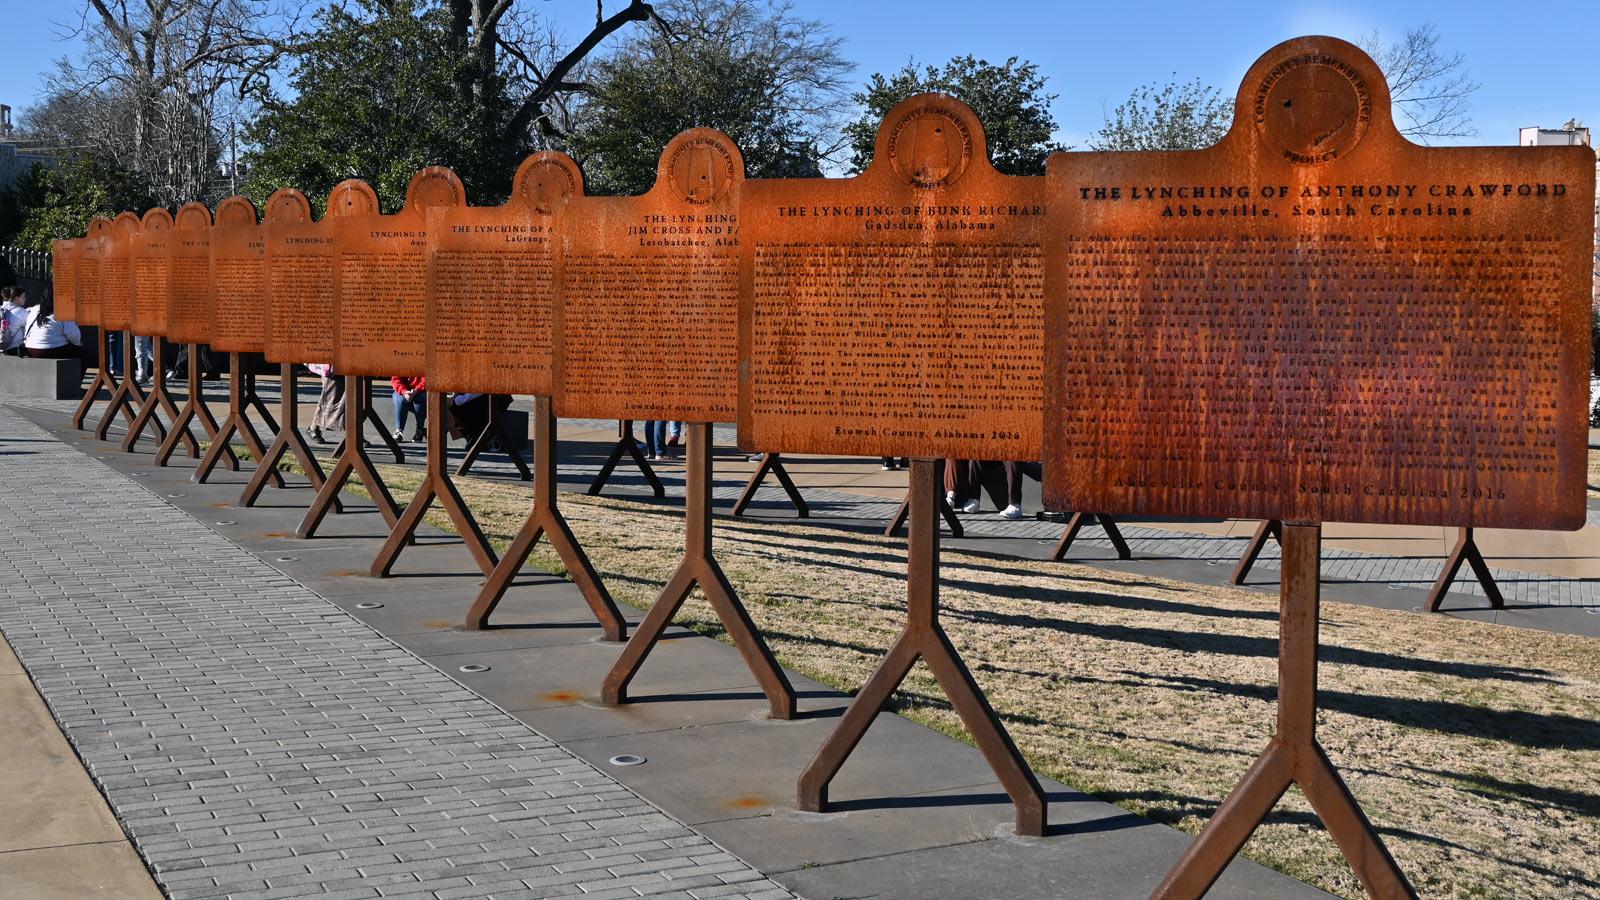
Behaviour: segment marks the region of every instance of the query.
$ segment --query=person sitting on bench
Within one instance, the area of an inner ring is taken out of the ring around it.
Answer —
[[[38,304],[29,311],[23,335],[24,354],[31,358],[79,358],[81,354],[82,335],[75,322],[59,322],[54,318],[53,293],[47,288]]]
[[[0,287],[0,351],[8,355],[22,355],[23,343],[23,333],[29,314],[25,289],[15,286]]]

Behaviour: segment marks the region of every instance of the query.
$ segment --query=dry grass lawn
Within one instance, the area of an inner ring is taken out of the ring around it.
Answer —
[[[1421,895],[1429,897],[1566,897],[1600,895],[1600,641],[1325,601],[1320,739]],[[1274,721],[1276,598],[1239,590],[1118,574],[1087,567],[946,551],[942,559],[944,619],[948,632],[1036,770],[1141,814],[1195,833],[1269,739]],[[719,518],[715,529],[718,558],[784,665],[846,691],[861,685],[903,623],[904,542],[821,527]],[[682,552],[682,508],[567,494],[562,508],[616,599],[638,607],[649,605]],[[1245,850],[1254,859],[1341,896],[1360,897],[1361,888],[1299,794],[1293,790]],[[528,486],[468,478],[457,482],[487,533],[503,547],[528,509]],[[927,671],[919,666],[898,697],[901,713],[964,738],[959,722]],[[714,635],[721,630],[704,602],[690,601],[679,620]],[[420,478],[416,468],[381,467],[397,497],[408,497]],[[543,543],[529,563],[556,572],[560,565]]]

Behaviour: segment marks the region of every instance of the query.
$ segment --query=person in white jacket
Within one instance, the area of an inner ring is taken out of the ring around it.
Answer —
[[[39,303],[29,310],[22,336],[25,355],[32,358],[76,358],[80,356],[82,339],[79,327],[72,321],[61,322],[54,318],[53,296],[47,289]]]
[[[0,352],[19,355],[23,340],[23,331],[29,315],[26,293],[22,287],[0,287]]]

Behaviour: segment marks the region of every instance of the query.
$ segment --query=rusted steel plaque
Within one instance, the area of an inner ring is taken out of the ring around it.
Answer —
[[[77,297],[77,280],[79,276],[79,264],[85,239],[60,239],[52,242],[52,255],[51,278],[56,317],[61,321],[77,321],[78,310]]]
[[[130,212],[121,212],[113,219],[109,233],[102,245],[100,281],[100,325],[109,330],[118,331],[131,329],[134,286],[134,238],[141,229],[141,221],[138,215]]]
[[[410,181],[404,208],[396,215],[355,214],[323,222],[323,227],[335,235],[336,264],[334,282],[334,368],[343,374],[377,376],[423,376],[426,356],[425,330],[427,289],[428,210],[465,206],[464,188],[458,177],[446,167],[428,167],[417,172]]]
[[[858,178],[757,180],[745,185],[740,216],[744,234],[740,327],[740,445],[751,450],[1037,461],[1041,448],[1044,178],[1003,176],[989,162],[982,125],[966,105],[947,95],[923,93],[891,109],[879,129],[873,162]]]
[[[1408,142],[1394,128],[1385,78],[1365,54],[1347,42],[1321,37],[1291,40],[1266,53],[1244,77],[1232,128],[1219,145],[1197,152],[1057,154],[1049,162],[1051,226],[1047,254],[1046,504],[1059,509],[1289,520],[1569,529],[1583,525],[1588,361],[1588,307],[1594,207],[1594,152],[1582,147],[1423,147]]]
[[[132,237],[134,282],[134,295],[131,322],[133,331],[140,335],[164,335],[166,328],[166,309],[171,267],[170,241],[173,224],[173,216],[165,208],[153,208],[144,215],[141,229]]]
[[[210,247],[212,220],[210,212],[204,204],[192,201],[179,208],[168,244],[170,263],[166,311],[165,336],[176,343],[206,343],[211,341],[214,321],[215,295],[212,285]]]
[[[219,203],[210,232],[210,269],[215,302],[210,344],[214,350],[232,353],[262,352],[266,349],[268,288],[266,278],[263,232],[254,205],[243,196],[232,196]]]
[[[370,186],[358,180],[346,180],[331,190],[324,219],[313,222],[308,201],[297,189],[281,189],[269,198],[263,230],[269,289],[266,357],[273,362],[332,363],[334,351],[333,330],[338,231],[329,226],[330,220],[344,216],[377,216],[378,199]]]
[[[442,207],[429,211],[429,242],[426,370],[430,386],[438,390],[550,396],[553,382],[553,318],[555,255],[559,239],[556,229],[568,200],[583,193],[583,180],[578,165],[563,153],[545,152],[528,157],[518,169],[509,202],[499,207]]]
[[[713,129],[698,128],[680,133],[664,148],[652,190],[638,197],[574,197],[563,214],[563,251],[557,258],[556,366],[555,407],[558,415],[630,419],[673,419],[700,422],[730,421],[735,413],[737,394],[738,203],[745,170],[741,153],[731,138]]]
[[[73,321],[81,325],[100,326],[100,286],[103,262],[111,231],[111,220],[103,217],[95,217],[91,221],[80,246],[75,283],[77,314]]]

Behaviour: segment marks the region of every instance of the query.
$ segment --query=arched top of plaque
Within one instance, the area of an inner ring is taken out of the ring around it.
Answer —
[[[1358,46],[1331,36],[1306,36],[1285,41],[1268,50],[1247,70],[1235,102],[1235,120],[1223,142],[1252,141],[1272,159],[1299,166],[1318,166],[1349,156],[1370,133],[1381,132],[1384,144],[1402,138],[1394,125],[1388,83],[1378,65]]]
[[[441,166],[431,166],[416,171],[408,185],[406,198],[402,212],[424,215],[428,209],[462,206],[466,204],[464,185],[456,174],[451,169]]]
[[[142,218],[142,228],[147,231],[170,231],[173,226],[173,218],[170,212],[165,208],[157,207],[147,211]]]
[[[92,218],[86,231],[86,236],[90,238],[95,238],[107,236],[111,233],[112,222],[109,218],[96,216]]]
[[[328,198],[325,217],[333,217],[359,215],[376,215],[380,212],[377,194],[370,185],[360,179],[348,179],[338,184],[331,190]]]
[[[180,207],[175,220],[176,229],[182,231],[200,230],[208,228],[212,223],[211,211],[202,203],[191,201]]]
[[[266,201],[264,221],[274,224],[290,224],[312,222],[312,216],[310,204],[304,193],[294,188],[281,188],[273,193]]]
[[[126,211],[117,214],[112,222],[111,233],[117,237],[126,237],[139,231],[142,226],[141,218],[135,213]]]
[[[249,227],[258,224],[257,213],[254,204],[244,197],[236,195],[227,198],[219,203],[215,216],[215,225],[227,227]]]
[[[743,155],[731,137],[715,129],[700,127],[681,132],[666,145],[660,159],[656,181],[650,192],[666,192],[668,196],[696,206],[708,205],[724,199],[746,177]]]
[[[904,100],[887,113],[878,131],[873,160],[869,170],[884,164],[901,180],[914,189],[938,190],[953,184],[976,164],[991,168],[983,127],[973,110],[955,97],[940,93],[923,93]]]
[[[529,156],[520,164],[514,178],[511,202],[525,205],[541,215],[549,215],[558,207],[572,198],[584,195],[584,182],[582,172],[577,163],[563,152],[543,151]]]

